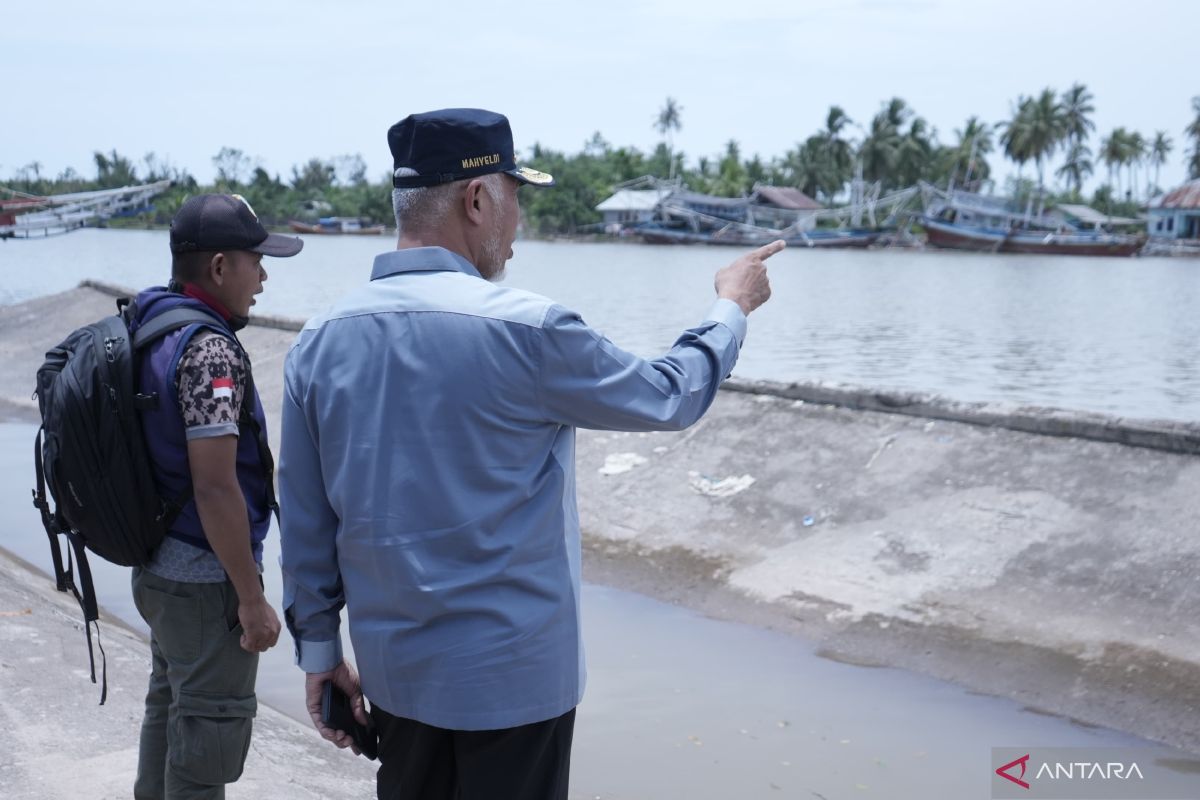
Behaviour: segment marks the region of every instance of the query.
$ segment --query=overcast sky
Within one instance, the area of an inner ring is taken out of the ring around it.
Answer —
[[[1184,138],[1193,96],[1200,95],[1200,3],[1195,0],[1034,0],[611,0],[577,5],[563,0],[501,2],[213,1],[208,2],[43,0],[6,3],[0,37],[6,76],[0,118],[0,180],[35,160],[52,176],[69,166],[93,176],[92,151],[114,149],[138,161],[150,151],[208,182],[213,176],[212,156],[223,146],[237,147],[286,179],[297,162],[361,153],[374,179],[391,169],[385,129],[408,113],[452,106],[480,106],[504,112],[512,119],[518,150],[534,142],[575,153],[596,130],[612,143],[651,151],[659,137],[651,126],[667,95],[681,103],[683,127],[675,142],[690,158],[718,154],[732,137],[746,155],[779,156],[820,126],[831,103],[865,126],[887,98],[901,96],[936,128],[945,143],[972,113],[992,122],[1007,117],[1017,96],[1083,81],[1095,94],[1093,153],[1101,136],[1120,124],[1149,136],[1164,129],[1176,143],[1160,182],[1167,187],[1184,179]],[[993,170],[1011,170],[994,154]]]

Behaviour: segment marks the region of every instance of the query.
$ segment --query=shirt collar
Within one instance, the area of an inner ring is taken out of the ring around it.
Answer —
[[[219,314],[224,321],[229,322],[234,316],[223,304],[212,295],[194,284],[188,283],[183,286],[182,294],[191,297],[200,301],[211,308]]]
[[[437,246],[406,248],[381,254],[375,258],[371,276],[371,281],[406,272],[417,272],[458,271],[474,277],[482,277],[477,269],[462,256],[444,248]]]

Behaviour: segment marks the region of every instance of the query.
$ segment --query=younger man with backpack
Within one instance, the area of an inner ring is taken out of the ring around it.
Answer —
[[[237,195],[200,195],[186,200],[171,224],[172,277],[168,287],[155,287],[139,293],[131,333],[174,308],[203,312],[206,319],[176,330],[149,345],[141,356],[137,385],[142,396],[157,395],[158,401],[142,411],[142,429],[160,494],[182,506],[162,544],[145,567],[134,567],[132,582],[135,604],[151,630],[152,667],[141,734],[135,796],[139,800],[225,798],[224,786],[239,779],[250,744],[258,655],[276,644],[281,625],[261,586],[262,548],[274,502],[271,455],[266,445],[264,412],[253,382],[249,359],[236,337],[267,277],[261,263],[263,255],[290,257],[302,250],[300,239],[267,233],[246,201]]]

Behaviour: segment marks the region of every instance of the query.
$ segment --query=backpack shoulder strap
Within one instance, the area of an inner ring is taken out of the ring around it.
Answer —
[[[204,324],[213,323],[217,320],[212,315],[193,307],[179,306],[154,317],[139,327],[134,334],[132,344],[135,350],[142,349],[158,339],[178,329],[194,324]]]
[[[252,371],[252,366],[248,355],[243,348],[241,349],[246,369],[246,383],[242,405],[239,416],[239,426],[247,429],[254,435],[266,485],[266,500],[269,508],[276,518],[276,523],[279,523],[279,508],[274,489],[274,461],[265,432],[259,424],[253,412],[256,391]]]

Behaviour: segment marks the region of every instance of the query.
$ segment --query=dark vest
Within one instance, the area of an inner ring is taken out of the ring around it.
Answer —
[[[181,497],[191,481],[184,422],[180,411],[176,386],[176,371],[185,347],[194,335],[205,328],[232,340],[249,370],[250,362],[234,332],[215,310],[199,300],[156,287],[138,294],[138,325],[172,308],[185,306],[211,314],[211,323],[189,325],[164,337],[151,345],[141,358],[139,389],[144,394],[157,393],[158,401],[154,408],[142,411],[141,422],[160,495],[167,500]],[[238,440],[236,464],[237,478],[247,506],[253,554],[257,563],[262,561],[262,543],[269,529],[270,511],[265,472],[254,433],[243,425]],[[169,531],[169,536],[210,551],[193,498],[186,504]],[[251,399],[254,416],[265,436],[266,419],[256,388]]]

